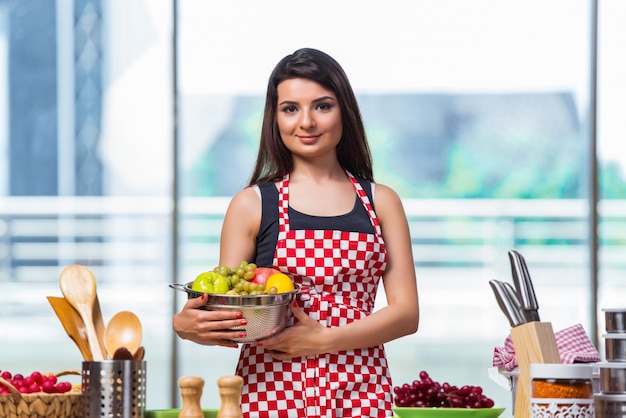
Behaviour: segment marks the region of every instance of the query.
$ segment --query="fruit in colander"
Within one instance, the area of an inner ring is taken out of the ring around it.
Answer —
[[[216,293],[215,288],[213,284],[216,276],[219,276],[219,274],[212,272],[203,272],[198,275],[194,281],[192,285],[192,289],[199,292],[210,293]]]
[[[286,293],[294,290],[294,284],[290,277],[283,273],[279,273],[272,274],[267,280],[265,286],[269,293],[273,293],[273,289],[276,289],[276,293]]]
[[[280,273],[280,271],[276,269],[272,268],[262,267],[257,267],[255,270],[255,275],[252,281],[258,284],[263,284],[265,285],[270,276],[274,275],[272,274]]]
[[[200,273],[192,283],[191,289],[198,292],[216,294],[239,295],[256,295],[284,293],[293,291],[295,287],[293,282],[289,276],[273,268],[257,267],[256,264],[243,261],[237,267],[231,268],[227,266],[220,266],[216,267],[211,271]]]

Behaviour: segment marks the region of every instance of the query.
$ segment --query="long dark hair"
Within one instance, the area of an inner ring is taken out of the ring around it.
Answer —
[[[373,181],[372,159],[358,103],[345,72],[335,59],[325,53],[315,49],[303,48],[283,58],[275,67],[269,78],[258,154],[255,167],[250,180],[250,186],[265,181],[273,181],[281,179],[283,175],[293,169],[293,159],[291,153],[283,144],[276,120],[278,101],[277,87],[283,81],[295,78],[305,78],[318,83],[335,94],[341,110],[343,129],[342,137],[337,147],[337,154],[340,165],[356,176]]]

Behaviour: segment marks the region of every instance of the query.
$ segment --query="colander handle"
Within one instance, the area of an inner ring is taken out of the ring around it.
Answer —
[[[189,293],[188,289],[186,288],[184,284],[174,283],[170,284],[169,283],[169,287],[173,289],[181,291],[187,293]]]

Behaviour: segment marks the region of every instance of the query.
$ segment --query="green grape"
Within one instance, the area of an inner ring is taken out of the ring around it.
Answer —
[[[249,292],[250,288],[250,282],[246,281],[244,281],[242,286],[242,290],[246,292],[246,293]]]
[[[238,284],[241,280],[241,278],[240,277],[236,275],[231,275],[233,276],[229,276],[229,279],[231,288],[232,288]]]

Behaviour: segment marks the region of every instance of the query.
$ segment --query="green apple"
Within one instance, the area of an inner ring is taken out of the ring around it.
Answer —
[[[219,274],[212,272],[203,272],[197,276],[192,285],[191,289],[195,291],[206,293],[215,293],[214,282],[216,276],[219,276]]]
[[[214,289],[214,293],[221,294],[223,294],[227,293],[230,289],[229,279],[221,275],[217,275],[214,280],[213,285]]]

